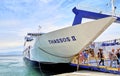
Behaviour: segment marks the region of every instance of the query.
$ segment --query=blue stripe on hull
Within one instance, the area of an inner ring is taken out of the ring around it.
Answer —
[[[80,64],[79,68],[87,70],[96,71],[102,72],[115,74],[119,74],[120,76],[120,71],[108,70],[107,69],[94,66],[81,65]],[[77,66],[77,64],[71,64],[71,66]]]

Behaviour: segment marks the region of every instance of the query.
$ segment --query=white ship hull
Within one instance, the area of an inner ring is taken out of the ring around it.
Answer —
[[[33,49],[31,49],[30,54],[30,60],[32,60],[40,62],[44,62],[61,63],[69,63],[74,55],[80,52],[81,51],[83,51],[83,49],[95,40],[108,26],[115,21],[115,18],[111,17],[107,17],[109,18],[105,18],[90,22],[84,23],[85,24],[80,24],[76,26],[72,26],[58,30],[51,32],[48,33],[37,37]]]

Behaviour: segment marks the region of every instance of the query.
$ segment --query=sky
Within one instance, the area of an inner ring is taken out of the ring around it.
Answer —
[[[44,32],[45,33],[62,28],[69,26],[72,26],[72,23],[74,19],[74,15],[75,16],[72,11],[72,8],[76,6],[77,8],[91,11],[95,11],[100,12],[98,11],[103,11],[103,13],[111,13],[111,9],[110,0],[0,0],[0,52],[19,51],[23,51],[24,47],[24,38],[28,32],[38,32],[38,27],[41,26],[40,32]],[[95,40],[97,41],[102,41],[110,39],[120,38],[120,24],[115,24],[113,25],[112,25],[101,35]],[[115,0],[115,6],[117,7],[116,12],[118,15],[119,17],[120,15],[120,4],[119,6],[120,0]],[[90,21],[85,19],[84,19],[83,22]]]

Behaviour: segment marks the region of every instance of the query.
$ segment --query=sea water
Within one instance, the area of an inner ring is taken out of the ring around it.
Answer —
[[[23,57],[21,56],[0,56],[0,76],[43,76],[45,75],[39,72],[34,69],[30,68],[31,67],[26,66],[23,60]]]

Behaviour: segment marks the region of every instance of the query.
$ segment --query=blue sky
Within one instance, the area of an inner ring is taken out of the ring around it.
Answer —
[[[0,0],[0,44],[0,52],[17,51],[21,51],[23,50],[24,38],[27,32],[38,32],[38,28],[39,24],[42,28],[41,27],[41,32],[47,32],[62,28],[64,27],[71,26],[74,18],[74,14],[72,12],[72,8],[76,6],[80,8],[81,9],[96,11],[101,11],[101,10],[106,12],[109,13],[111,12],[110,1],[111,0]],[[100,41],[108,39],[120,38],[120,25],[116,24],[111,26],[95,41]],[[116,12],[120,17],[120,4],[119,6],[120,0],[116,0],[115,5],[117,6],[117,10]],[[108,6],[107,4],[108,2]],[[85,19],[84,21],[86,21]]]

